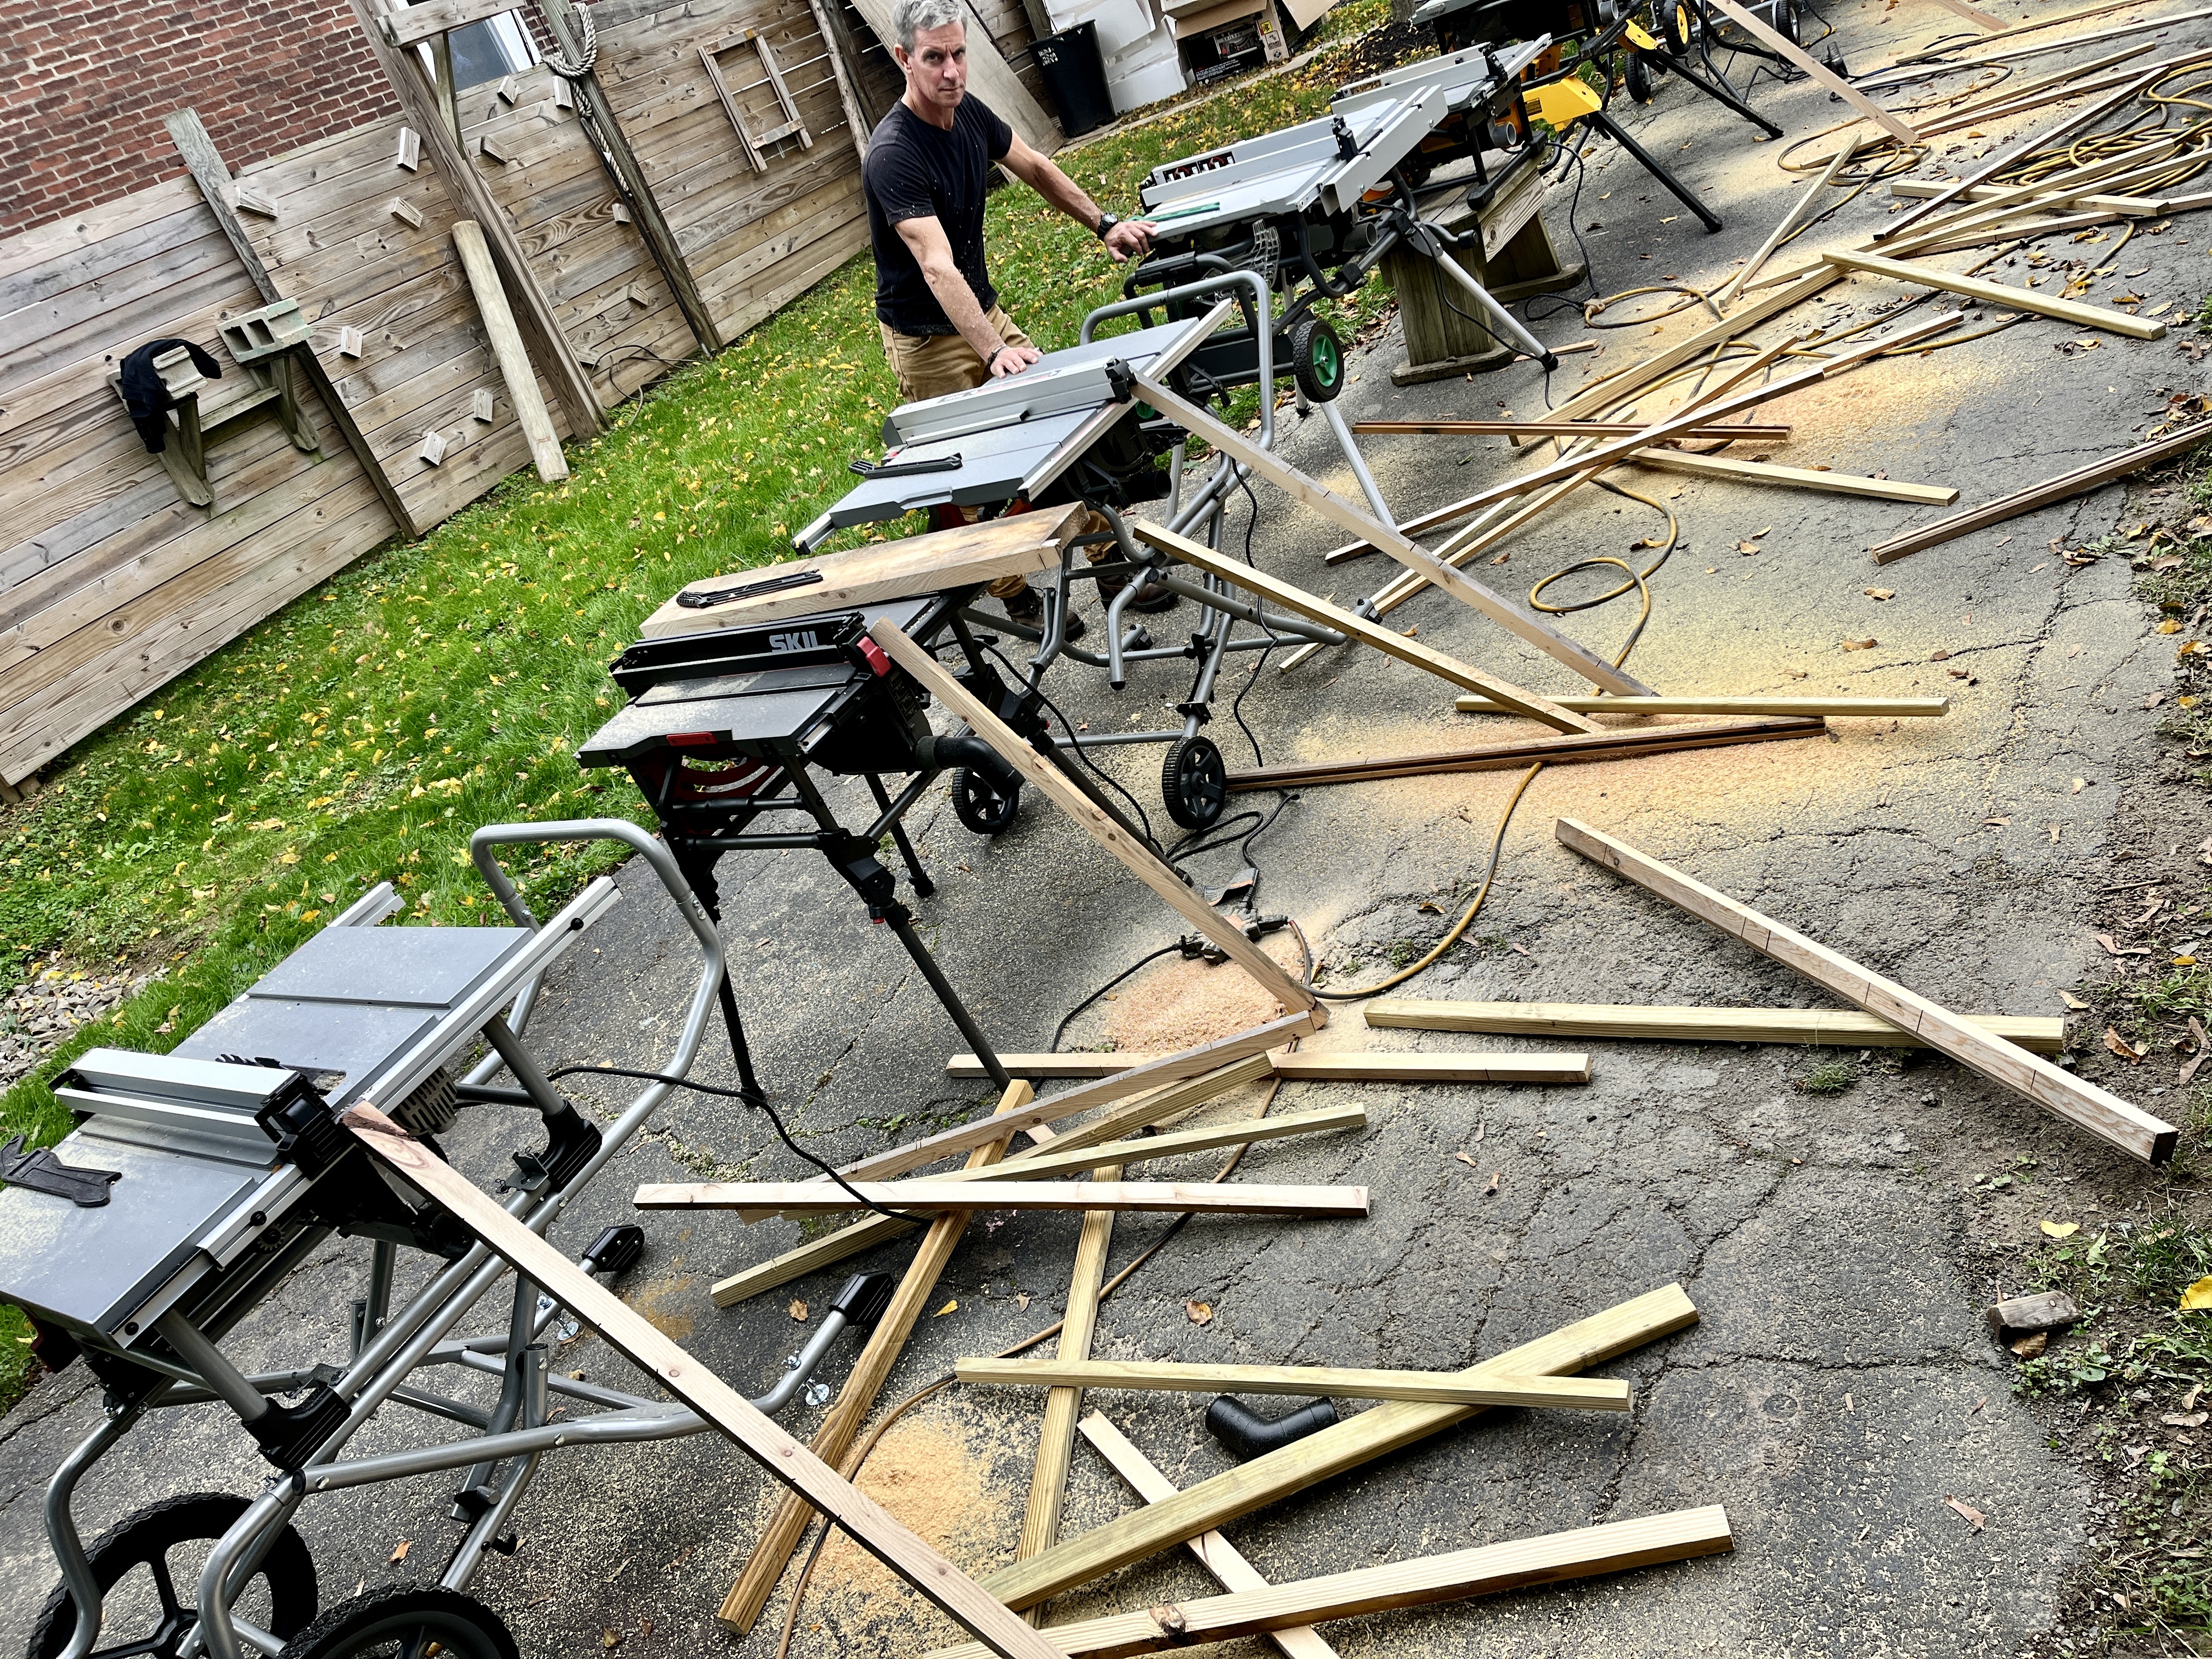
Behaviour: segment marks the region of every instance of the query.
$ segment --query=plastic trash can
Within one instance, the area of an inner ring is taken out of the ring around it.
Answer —
[[[1094,21],[1086,21],[1067,30],[1035,40],[1030,52],[1057,113],[1063,133],[1071,138],[1112,121],[1115,112]]]

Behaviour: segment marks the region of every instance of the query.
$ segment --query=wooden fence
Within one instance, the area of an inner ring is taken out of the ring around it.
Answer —
[[[408,112],[243,169],[222,209],[277,290],[312,322],[311,349],[388,490],[364,469],[341,420],[299,376],[299,405],[321,443],[309,453],[258,410],[220,432],[205,453],[210,506],[193,506],[137,436],[108,377],[137,345],[173,336],[207,349],[226,371],[200,399],[210,424],[260,377],[234,365],[217,341],[219,325],[267,303],[217,213],[185,177],[0,242],[0,782],[11,786],[220,646],[394,534],[420,534],[531,459],[453,241],[452,224],[490,205],[504,216],[533,294],[509,295],[519,314],[541,305],[590,388],[592,404],[533,347],[542,395],[564,436],[595,430],[604,410],[699,349],[697,333],[639,220],[657,210],[674,240],[681,276],[725,342],[768,317],[866,246],[866,225],[851,107],[872,123],[898,94],[897,74],[848,0],[694,0],[673,6],[606,0],[596,8],[599,85],[650,196],[626,198],[567,85],[544,68],[459,94],[459,141],[441,141],[476,179],[447,177],[413,99]],[[749,29],[768,44],[806,135],[748,144],[788,122]],[[1028,39],[1018,4],[999,0],[981,15],[1010,54]],[[395,76],[409,60],[378,44]]]

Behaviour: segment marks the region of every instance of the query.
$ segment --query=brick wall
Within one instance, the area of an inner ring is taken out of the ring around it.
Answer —
[[[345,0],[6,0],[7,22],[0,27],[0,234],[15,234],[183,173],[161,119],[178,107],[196,107],[233,170],[391,113],[397,105]]]

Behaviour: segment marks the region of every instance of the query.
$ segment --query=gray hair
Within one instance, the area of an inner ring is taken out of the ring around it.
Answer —
[[[918,33],[957,22],[965,26],[965,13],[961,0],[896,0],[891,9],[891,21],[897,44],[904,50],[912,52]]]

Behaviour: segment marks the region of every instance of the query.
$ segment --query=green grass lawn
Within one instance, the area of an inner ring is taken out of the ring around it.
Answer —
[[[465,925],[494,905],[466,857],[469,833],[488,822],[647,814],[623,774],[580,774],[572,755],[619,700],[605,667],[652,609],[687,580],[787,557],[787,537],[846,491],[848,460],[876,452],[882,415],[897,401],[872,314],[873,264],[865,254],[718,356],[690,364],[617,415],[606,434],[569,451],[573,477],[550,487],[521,473],[416,544],[378,551],[224,648],[77,749],[43,793],[0,816],[0,986],[42,971],[161,967],[164,975],[107,1018],[86,1026],[0,1103],[0,1131],[50,1143],[70,1127],[46,1084],[72,1056],[94,1043],[165,1050],[351,901],[380,879],[397,883],[416,921]],[[1003,304],[1046,347],[1073,344],[1085,312],[1117,295],[1120,276],[1090,235],[1019,187],[994,194],[986,234]],[[1159,161],[1322,113],[1334,82],[1328,51],[1302,71],[1246,83],[1067,156],[1066,165],[1102,202],[1132,211],[1139,179]],[[611,847],[549,849],[516,873],[540,915],[619,856]],[[1353,0],[1329,20],[1332,38],[1346,41],[1388,18],[1383,0]],[[0,1407],[21,1376],[19,1316],[0,1309]],[[1370,288],[1346,308],[1346,323],[1374,315],[1382,298]]]

